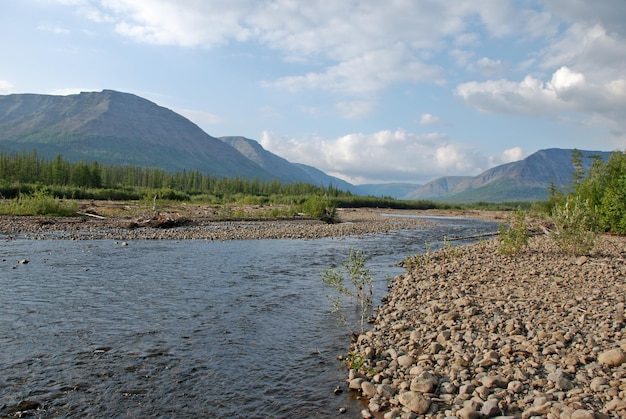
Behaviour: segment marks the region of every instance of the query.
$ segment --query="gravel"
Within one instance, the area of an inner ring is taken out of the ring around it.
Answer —
[[[563,255],[547,235],[532,238],[528,247],[518,254],[504,257],[497,252],[497,238],[467,246],[446,249],[420,257],[406,273],[395,278],[388,295],[378,309],[372,329],[359,337],[352,350],[366,355],[366,362],[359,371],[351,370],[348,381],[360,380],[360,388],[372,395],[363,417],[393,418],[398,417],[472,418],[504,416],[516,417],[581,418],[626,417],[626,332],[625,328],[626,270],[626,238],[603,236],[591,256],[575,257]]]

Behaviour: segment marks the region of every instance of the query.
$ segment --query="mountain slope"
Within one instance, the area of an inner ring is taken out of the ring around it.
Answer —
[[[399,183],[388,183],[384,184],[361,184],[357,185],[358,190],[361,195],[380,197],[389,197],[401,199],[409,193],[421,186],[417,184]]]
[[[558,149],[554,148],[539,151],[522,160],[498,166],[488,170],[475,177],[463,178],[456,178],[458,182],[449,188],[440,187],[451,178],[443,178],[437,179],[407,194],[406,199],[434,199],[447,202],[472,202],[485,201],[490,202],[543,200],[547,198],[549,188],[552,182],[558,188],[563,189],[569,185],[574,168],[571,161],[572,149]],[[604,160],[608,158],[610,152],[592,151],[581,151],[583,155],[583,165],[587,171],[592,164],[594,156],[598,156]]]
[[[243,155],[270,173],[282,182],[301,182],[324,186],[332,185],[340,189],[357,193],[356,187],[338,178],[330,176],[320,170],[310,166],[296,163],[292,163],[264,149],[257,141],[239,136],[228,136],[218,138],[236,149]]]
[[[178,171],[195,169],[221,177],[238,176],[263,179],[274,178],[271,174],[223,142],[210,136],[189,120],[174,112],[135,95],[108,90],[100,92],[81,93],[76,95],[60,96],[24,94],[0,96],[0,149],[8,151],[29,151],[36,148],[43,156],[51,158],[60,153],[69,160],[97,161],[109,164],[130,164],[141,166],[161,167],[166,170]]]

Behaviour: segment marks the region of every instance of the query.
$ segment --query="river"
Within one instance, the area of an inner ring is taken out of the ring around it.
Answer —
[[[357,418],[363,405],[347,391],[335,396],[332,389],[345,383],[346,372],[336,357],[348,352],[349,333],[334,317],[319,273],[346,260],[350,247],[364,251],[374,279],[376,304],[386,292],[388,279],[404,271],[395,265],[407,256],[440,247],[444,237],[469,236],[493,232],[498,227],[493,223],[460,218],[434,219],[435,225],[423,229],[340,239],[297,240],[185,241],[130,241],[126,244],[109,240],[2,240],[0,246],[0,416],[21,401],[36,401],[41,407],[32,413],[34,417],[94,417],[337,418],[340,407],[348,410],[342,417]]]

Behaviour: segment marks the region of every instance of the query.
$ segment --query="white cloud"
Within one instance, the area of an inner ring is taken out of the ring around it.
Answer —
[[[504,69],[504,65],[500,59],[494,60],[487,57],[483,57],[476,62],[475,66],[478,71],[485,76],[492,76],[497,75],[503,73]]]
[[[0,80],[0,92],[9,93],[13,91],[14,87],[10,82],[4,80]]]
[[[529,155],[523,150],[525,149],[519,147],[515,147],[505,150],[502,154],[500,159],[501,163],[497,163],[500,164],[514,162],[519,161],[523,159]]]
[[[302,73],[296,73],[265,81],[263,85],[295,92],[310,89],[326,91],[340,96],[339,101],[362,101],[367,94],[367,101],[376,100],[379,94],[395,85],[423,83],[445,83],[444,68],[433,63],[434,55],[448,51],[450,42],[464,48],[479,46],[479,32],[485,29],[493,36],[505,36],[526,31],[528,20],[535,21],[544,15],[531,9],[518,13],[518,6],[509,0],[486,0],[477,4],[460,1],[441,2],[429,0],[383,2],[372,0],[353,2],[318,0],[295,2],[291,0],[258,1],[254,0],[215,0],[208,2],[193,0],[58,0],[80,8],[82,15],[96,22],[110,23],[117,32],[138,42],[189,47],[211,48],[234,42],[248,42],[278,51],[284,59],[306,63],[315,63],[315,69]],[[472,51],[457,50],[457,58],[467,60],[474,55]]]
[[[441,70],[438,66],[427,65],[417,60],[413,60],[408,52],[402,48],[390,49],[368,51],[357,57],[343,61],[336,65],[331,66],[322,72],[311,72],[303,75],[283,77],[272,82],[265,82],[264,86],[283,88],[292,91],[298,91],[304,89],[316,89],[351,95],[360,95],[378,93],[384,90],[394,83],[403,82],[423,82],[427,81],[436,82],[441,80]]]
[[[419,123],[424,126],[433,125],[439,125],[443,124],[443,120],[439,117],[431,114],[429,113],[423,113],[420,117]]]
[[[93,92],[102,90],[100,89],[76,88],[61,88],[59,89],[55,89],[48,92],[48,94],[52,95],[65,96],[71,95],[78,94],[82,92]]]
[[[307,138],[286,138],[267,132],[263,133],[260,142],[264,148],[293,162],[308,164],[354,183],[364,183],[376,180],[390,181],[426,182],[440,176],[478,174],[488,165],[488,159],[471,147],[451,141],[445,134],[436,133],[420,134],[408,133],[402,130],[391,131],[385,130],[369,134],[355,133],[328,140],[317,137]]]
[[[494,80],[483,82],[471,82],[460,84],[456,89],[456,94],[464,99],[467,104],[484,112],[520,114],[538,117],[557,117],[563,113],[574,112],[584,115],[583,122],[596,125],[598,121],[611,121],[611,125],[604,123],[604,129],[619,127],[617,132],[626,132],[626,77],[619,78],[602,83],[592,83],[587,80],[586,76],[567,67],[562,67],[554,72],[549,82],[544,82],[529,75],[520,83],[505,80]]]

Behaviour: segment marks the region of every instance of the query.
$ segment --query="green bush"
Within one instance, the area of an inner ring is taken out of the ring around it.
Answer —
[[[335,295],[329,295],[328,298],[331,302],[333,306],[333,313],[337,314],[341,323],[348,325],[347,319],[341,307],[342,297],[354,298],[360,315],[360,333],[364,332],[365,317],[372,303],[373,285],[373,278],[368,269],[365,268],[365,256],[364,252],[351,248],[349,254],[348,260],[342,264],[344,271],[348,274],[351,285],[346,284],[347,280],[343,272],[333,268],[329,268],[323,273],[322,278],[324,283],[335,291]]]
[[[562,250],[568,254],[573,255],[584,255],[590,252],[593,248],[598,234],[597,229],[598,224],[594,209],[590,204],[588,200],[584,200],[579,196],[569,195],[562,204],[555,207],[553,211],[552,218],[554,225],[554,231],[552,231],[551,236]]]
[[[515,212],[515,216],[510,219],[508,224],[501,224],[499,228],[498,241],[498,252],[505,255],[511,255],[519,252],[528,245],[529,237],[527,229],[526,217],[525,212],[520,209]]]
[[[17,198],[0,200],[0,214],[5,215],[31,216],[38,215],[63,216],[75,216],[77,211],[77,204],[73,201],[63,201],[50,195],[49,191],[39,190],[29,195],[20,194]]]
[[[317,195],[311,195],[303,204],[303,212],[309,216],[320,220],[330,224],[337,222],[336,210],[336,206],[331,202],[330,198]]]

